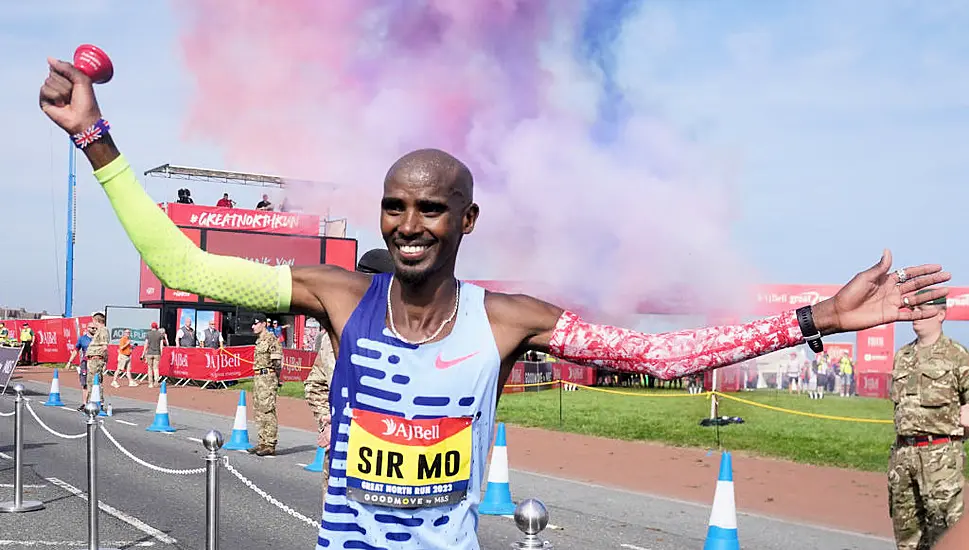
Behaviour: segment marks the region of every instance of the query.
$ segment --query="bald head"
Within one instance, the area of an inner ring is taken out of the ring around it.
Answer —
[[[472,232],[480,210],[473,200],[473,176],[466,165],[448,153],[435,149],[422,149],[408,153],[395,162],[386,175],[381,203],[381,231],[394,264],[394,276],[404,284],[420,286],[430,281],[450,281],[453,277],[457,253],[462,237]]]
[[[392,165],[385,178],[385,184],[394,181],[410,185],[423,186],[433,185],[449,190],[451,194],[461,195],[468,202],[473,201],[473,176],[465,164],[450,154],[438,149],[420,149],[406,154]]]

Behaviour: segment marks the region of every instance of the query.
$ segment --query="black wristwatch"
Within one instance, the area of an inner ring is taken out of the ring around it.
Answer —
[[[800,329],[804,338],[811,350],[817,353],[822,352],[824,348],[822,340],[822,336],[814,324],[812,310],[812,306],[805,306],[796,310],[796,314]]]

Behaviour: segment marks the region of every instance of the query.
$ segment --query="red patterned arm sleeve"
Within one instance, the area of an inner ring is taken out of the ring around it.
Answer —
[[[803,337],[794,311],[744,324],[713,327],[656,334],[645,334],[626,329],[584,322],[575,314],[566,310],[559,319],[550,339],[549,352],[556,357],[581,364],[610,367],[618,370],[645,373],[663,379],[673,379],[701,371],[729,365],[803,343]]]

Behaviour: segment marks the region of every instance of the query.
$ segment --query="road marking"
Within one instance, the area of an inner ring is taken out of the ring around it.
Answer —
[[[115,422],[120,423],[125,425],[137,427],[138,425],[135,423],[123,420],[118,419],[114,419]]]
[[[199,443],[203,443],[203,440],[199,438],[190,437],[186,437],[188,440]]]
[[[5,546],[17,546],[15,547],[33,546],[79,547],[84,548],[88,546],[88,542],[84,541],[44,541],[26,540],[22,541],[14,540],[0,540],[0,547]],[[135,542],[115,541],[101,541],[101,543],[109,546],[122,548],[133,547],[147,547],[154,546],[155,543],[151,541]]]
[[[163,543],[170,544],[175,544],[177,540],[163,532],[150,526],[138,519],[114,508],[106,504],[102,501],[98,501],[98,505],[99,509],[109,514]],[[86,501],[88,500],[87,494],[79,489],[57,478],[50,477],[44,479]]]
[[[42,488],[47,487],[47,484],[24,484],[22,488]],[[15,484],[11,484],[1,483],[0,488],[15,488]]]
[[[304,467],[304,469],[307,465],[308,464],[300,463],[295,464],[300,467]]]
[[[62,406],[58,408],[60,408],[64,410],[66,410],[70,412],[80,412],[75,408],[74,408],[66,406]]]
[[[6,454],[7,453],[0,452],[0,458],[3,458],[9,460],[13,460],[13,456],[12,458],[11,456]]]
[[[629,544],[621,544],[620,546],[627,549],[634,550],[650,550],[647,548]]]

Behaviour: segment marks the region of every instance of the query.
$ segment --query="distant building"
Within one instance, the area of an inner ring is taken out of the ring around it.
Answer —
[[[16,309],[0,307],[0,319],[25,319],[25,320],[46,318],[51,316],[45,311],[38,313],[26,311],[24,308]]]

